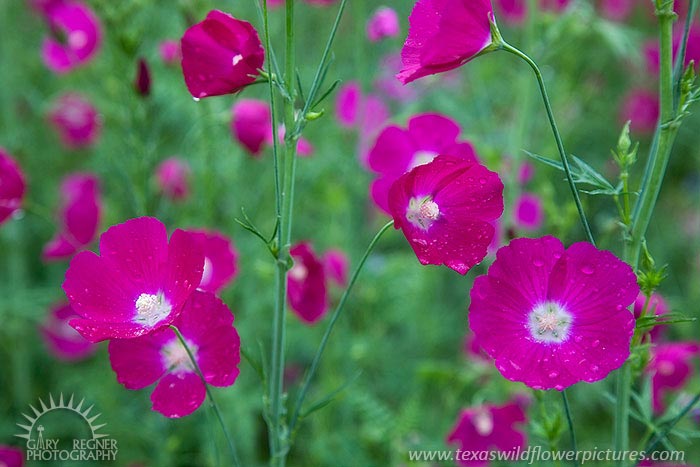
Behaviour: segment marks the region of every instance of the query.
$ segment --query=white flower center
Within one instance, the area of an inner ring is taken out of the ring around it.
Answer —
[[[135,303],[136,315],[133,320],[136,323],[152,327],[161,321],[170,314],[172,307],[164,296],[162,292],[159,291],[157,295],[143,293],[139,296]]]
[[[242,59],[243,61],[243,56],[240,54],[236,54],[238,55],[233,56],[232,61],[232,65],[235,67]]]
[[[433,151],[421,150],[414,153],[413,158],[409,166],[408,171],[409,171],[418,166],[426,164],[432,162],[434,158],[439,154]]]
[[[493,432],[494,424],[493,418],[491,413],[487,410],[478,410],[475,414],[472,419],[472,421],[478,434],[482,436],[489,436]]]
[[[193,372],[195,371],[194,366],[187,352],[187,350],[182,344],[178,338],[174,338],[174,339],[163,345],[161,351],[162,360],[165,367],[172,373]],[[186,344],[195,360],[197,361],[198,346],[186,339],[185,340]]]
[[[306,279],[308,275],[308,269],[301,263],[295,263],[293,267],[289,270],[289,276],[293,279],[297,281],[302,281]]]
[[[430,196],[420,198],[418,197],[411,198],[409,205],[406,211],[406,219],[414,225],[419,228],[427,231],[440,216],[439,206],[434,202]]]
[[[560,343],[564,341],[568,338],[572,320],[572,316],[563,306],[555,302],[549,301],[537,305],[530,313],[528,319],[528,327],[533,338],[538,342],[553,343]]]
[[[213,272],[213,268],[211,260],[207,257],[205,257],[204,262],[202,277],[200,284],[201,287],[207,286],[210,282],[212,278]]]
[[[88,40],[87,34],[81,30],[74,30],[69,33],[68,38],[68,42],[72,49],[78,49],[82,48],[87,44]]]

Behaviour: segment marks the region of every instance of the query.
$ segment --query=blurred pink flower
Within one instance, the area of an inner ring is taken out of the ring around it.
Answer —
[[[293,312],[303,321],[309,324],[314,324],[324,316],[328,309],[328,303],[326,279],[324,265],[316,255],[309,243],[303,242],[292,247],[290,253],[294,261],[294,265],[287,275],[288,297],[289,304]]]
[[[636,0],[599,0],[599,7],[603,15],[610,20],[622,22],[628,19],[633,12],[634,8],[636,5]]]
[[[568,7],[571,0],[539,0],[539,5],[542,10],[548,10],[553,11],[558,13],[564,11]]]
[[[700,356],[700,344],[693,342],[674,342],[672,343],[657,344],[651,348],[651,360],[646,370],[652,377],[652,384],[653,406],[654,412],[659,413],[663,412],[665,407],[664,399],[671,390],[677,390],[684,386],[694,372],[691,359]]]
[[[138,60],[136,77],[134,83],[134,87],[137,93],[143,97],[149,96],[151,91],[151,75],[150,70],[148,64],[145,59],[142,58]]]
[[[416,89],[420,86],[418,82],[408,86],[404,85],[396,79],[396,75],[402,70],[402,64],[401,53],[390,53],[382,58],[381,62],[379,75],[376,79],[374,85],[378,93],[387,98],[401,102],[409,102],[415,99],[417,95]]]
[[[335,112],[338,123],[345,128],[352,128],[358,124],[361,105],[364,98],[359,81],[349,81],[340,88],[337,95],[335,103]]]
[[[191,414],[202,404],[206,394],[206,388],[186,350],[173,330],[166,327],[144,336],[128,339],[112,339],[109,344],[110,362],[119,382],[130,390],[141,389],[158,382],[151,396],[153,410],[171,418],[178,418]],[[234,318],[228,307],[213,294],[196,290],[185,303],[181,313],[172,323],[181,333],[206,383],[218,387],[231,386],[238,377],[240,357],[240,338],[233,324]]]
[[[101,45],[101,26],[98,18],[88,6],[80,2],[67,0],[62,2],[52,2],[44,6],[45,16],[53,35],[44,40],[42,48],[42,57],[46,66],[56,73],[65,73],[80,65],[87,63],[94,57]]]
[[[232,113],[231,130],[233,135],[241,144],[245,148],[254,156],[258,156],[269,139],[271,140],[271,127],[272,125],[269,104],[265,101],[254,99],[241,99],[236,102],[232,108]]]
[[[504,452],[511,451],[517,448],[525,449],[527,442],[525,426],[526,422],[526,415],[522,408],[515,402],[510,402],[502,405],[485,404],[464,409],[446,439],[447,443],[459,445],[458,456],[455,452],[455,460],[459,466],[478,467],[490,465],[487,460],[475,460],[461,456],[462,453],[471,454],[477,452],[500,451]]]
[[[685,58],[684,65],[688,66],[691,61],[694,61],[696,71],[700,70],[700,25],[694,23],[691,27],[689,33]],[[643,51],[646,61],[648,71],[652,74],[658,76],[659,72],[660,62],[659,44],[657,40],[651,39],[643,45]],[[677,56],[683,36],[683,27],[674,29],[673,44],[673,53],[674,61]]]
[[[71,320],[69,324],[84,337],[92,342],[110,339],[129,339],[147,334],[172,323],[182,310],[185,302],[201,282],[204,262],[204,257],[193,236],[182,230],[175,230],[169,242],[165,226],[158,220],[150,217],[140,217],[111,227],[101,235],[99,245],[101,257],[90,251],[79,252],[72,260],[66,273],[63,288],[72,308],[81,318]]]
[[[624,98],[620,111],[620,116],[619,118],[621,122],[631,121],[630,127],[632,131],[644,134],[650,134],[654,132],[656,128],[660,114],[660,106],[658,96],[655,92],[641,88],[637,88],[631,90]]]
[[[518,183],[523,186],[530,182],[534,176],[535,168],[533,164],[525,160],[518,168],[517,179]]]
[[[368,163],[367,159],[369,148],[380,129],[389,117],[389,110],[381,99],[373,94],[363,95],[359,82],[351,81],[341,87],[335,102],[336,112],[336,117],[340,125],[346,128],[358,128],[359,133],[358,150],[361,162],[365,167]]]
[[[0,466],[7,467],[24,467],[24,454],[22,450],[18,448],[11,446],[4,445],[0,445]]]
[[[492,362],[492,359],[488,355],[483,349],[476,338],[471,330],[467,329],[466,336],[464,342],[464,351],[467,356],[471,361],[478,362]]]
[[[208,14],[206,19],[190,27],[184,34],[181,40],[183,74],[188,90],[195,99],[226,94],[236,93],[255,80],[264,62],[265,52],[256,31],[250,23],[237,19],[226,13],[214,9]]]
[[[175,40],[163,40],[159,45],[159,54],[162,61],[167,65],[172,65],[180,61],[182,57],[181,56],[180,43]]]
[[[428,163],[438,155],[445,155],[454,156],[469,161],[478,161],[474,147],[469,142],[458,140],[461,129],[458,124],[451,119],[438,114],[421,114],[410,117],[406,129],[393,125],[388,126],[381,131],[368,155],[368,166],[379,175],[373,182],[370,188],[372,198],[377,206],[385,212],[389,212],[389,200],[388,195],[390,187],[398,177],[417,166]]]
[[[75,92],[69,92],[59,97],[54,103],[49,113],[49,120],[58,134],[62,143],[69,149],[87,148],[95,144],[100,133],[101,123],[97,110],[87,98]]]
[[[233,281],[238,271],[237,264],[238,254],[233,245],[231,240],[219,232],[203,230],[188,230],[204,254],[204,264],[202,278],[198,288],[203,291],[217,293]]]
[[[72,309],[68,303],[54,305],[49,312],[40,328],[43,339],[52,355],[60,360],[69,361],[76,361],[84,359],[94,354],[98,347],[87,340],[83,337],[74,329],[69,324],[70,319],[79,317]]]
[[[297,155],[301,157],[307,157],[312,156],[315,150],[313,146],[310,141],[302,137],[300,137],[297,142]],[[278,128],[278,141],[280,145],[284,145],[284,141],[286,133],[286,129],[282,123]],[[270,127],[267,138],[267,144],[272,145],[272,132]]]
[[[659,316],[668,313],[670,310],[664,298],[659,293],[653,293],[650,298],[647,310],[645,316]],[[640,293],[635,301],[633,310],[635,318],[639,318],[646,302],[646,296],[640,292]],[[649,332],[652,342],[657,342],[665,329],[665,326],[656,326],[649,331],[647,328],[646,332]]]
[[[46,261],[58,260],[72,257],[77,251],[81,250],[93,241],[98,230],[101,214],[101,206],[99,180],[94,174],[86,173],[77,173],[66,177],[61,184],[62,207],[60,211],[60,227],[58,233],[44,246],[43,257]]]
[[[343,251],[336,249],[332,249],[325,252],[323,259],[324,267],[328,277],[339,286],[343,287],[347,285],[348,277],[349,260],[347,256]]]
[[[377,42],[385,38],[393,37],[397,36],[400,32],[399,18],[395,10],[389,7],[379,7],[374,13],[368,21],[367,26],[367,37],[372,42]]]
[[[541,199],[537,195],[529,193],[523,193],[515,200],[514,213],[514,223],[518,228],[531,231],[538,230],[542,225],[544,217],[544,211]]]
[[[188,180],[190,171],[188,164],[183,160],[176,157],[171,157],[160,163],[156,170],[156,179],[160,192],[172,200],[183,200],[189,196],[189,184]]]
[[[512,24],[519,24],[525,21],[527,13],[527,6],[525,0],[495,0],[494,3],[497,10],[499,19],[503,19],[505,23]]]
[[[0,226],[15,212],[20,209],[26,190],[26,184],[24,175],[19,165],[4,149],[0,147]]]
[[[492,43],[490,21],[493,16],[490,0],[454,0],[450,1],[434,0],[418,0],[409,18],[410,27],[408,36],[402,50],[403,69],[396,77],[405,84],[425,76],[443,72],[457,68],[484,52]]]
[[[593,382],[603,379],[627,360],[635,321],[626,308],[633,303],[639,292],[635,274],[629,266],[607,251],[599,250],[589,243],[576,243],[565,250],[560,240],[550,236],[537,239],[515,239],[507,246],[500,249],[487,274],[477,277],[472,288],[469,312],[469,325],[482,347],[495,361],[495,366],[506,379],[521,382],[534,389],[564,389],[580,381]]]
[[[396,229],[401,229],[421,264],[444,265],[464,275],[475,265],[482,261],[494,236],[494,221],[500,217],[503,211],[503,186],[497,174],[490,171],[480,164],[455,157],[440,155],[430,162],[416,167],[396,180],[390,188],[389,197],[389,207]]]

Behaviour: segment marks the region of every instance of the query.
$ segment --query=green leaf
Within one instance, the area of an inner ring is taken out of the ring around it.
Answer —
[[[576,156],[572,155],[573,163],[570,168],[573,180],[576,185],[581,184],[590,185],[596,189],[586,191],[582,190],[585,193],[592,195],[619,195],[623,189],[621,183],[616,187],[611,184],[605,177],[584,161]],[[538,161],[562,171],[564,171],[563,164],[559,161],[526,151],[525,152],[528,156]]]

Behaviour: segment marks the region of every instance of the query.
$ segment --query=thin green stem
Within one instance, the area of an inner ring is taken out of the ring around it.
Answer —
[[[333,313],[323,336],[313,360],[306,374],[294,407],[289,426],[292,433],[293,433],[299,418],[302,406],[307,394],[312,380],[317,370],[321,358],[335,325],[341,314],[348,298],[369,256],[380,239],[383,235],[395,222],[391,221],[382,227],[369,244],[358,265],[354,271],[349,283]]]
[[[614,422],[613,445],[616,452],[627,451],[629,447],[629,423],[630,401],[632,378],[632,368],[628,361],[618,371],[616,377],[616,410],[614,414]],[[617,465],[625,464],[621,458]]]
[[[232,457],[233,463],[237,467],[241,465],[235,447],[235,445],[222,416],[221,412],[206,381],[196,360],[179,329],[173,325],[169,325],[170,329],[175,333],[179,341],[186,351],[189,358],[198,376],[201,380],[205,387],[206,393],[212,408],[221,427],[228,444],[230,452]]]
[[[657,143],[653,145],[647,164],[639,200],[635,207],[632,223],[630,257],[625,259],[636,269],[640,258],[642,246],[661,188],[672,149],[679,127],[679,123],[675,122],[672,43],[674,15],[672,8],[672,1],[663,11],[657,11],[660,29],[660,80],[659,91],[661,111]]]
[[[518,49],[504,42],[501,45],[501,49],[513,54],[525,61],[532,69],[536,77],[549,121],[570,189],[575,202],[580,219],[587,238],[591,244],[595,245],[595,241],[588,221],[585,214],[579,194],[573,179],[567,155],[564,148],[561,136],[556,123],[551,105],[543,78],[540,70],[536,63],[527,55]]]
[[[571,448],[573,451],[577,451],[577,443],[574,426],[567,395],[566,390],[561,391],[563,403],[567,420],[569,431],[570,432]],[[576,467],[580,466],[579,465],[578,459],[575,457],[572,464]]]
[[[663,439],[665,439],[678,422],[684,418],[700,400],[700,393],[698,393],[679,413],[676,417],[669,422],[662,432],[657,434],[649,443],[646,448],[644,452],[646,454],[650,453]]]

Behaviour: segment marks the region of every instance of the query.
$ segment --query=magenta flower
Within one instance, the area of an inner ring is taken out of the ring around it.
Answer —
[[[400,33],[400,29],[398,15],[394,9],[387,7],[379,7],[368,21],[366,30],[368,39],[372,42],[377,42],[385,38],[395,37]]]
[[[498,451],[507,452],[518,448],[525,449],[527,441],[524,426],[526,420],[525,411],[515,402],[510,402],[503,405],[484,404],[463,410],[446,440],[450,444],[457,444],[460,450],[456,453],[455,460],[460,466],[488,466],[488,461],[470,459],[473,456],[462,456],[463,452],[467,454],[478,452]]]
[[[674,343],[655,344],[651,349],[651,360],[646,371],[652,375],[652,384],[653,408],[656,413],[662,413],[665,408],[664,399],[670,393],[683,387],[694,373],[694,366],[691,360],[700,356],[700,344],[693,342]]]
[[[172,323],[182,310],[183,305],[202,280],[204,257],[194,238],[186,232],[178,229],[172,234],[169,243],[165,226],[155,218],[141,217],[110,227],[100,238],[100,256],[90,251],[81,252],[72,259],[63,284],[63,288],[73,309],[81,318],[71,320],[70,324],[84,337],[92,342],[113,338],[132,338],[144,335]]]
[[[400,72],[403,67],[401,53],[390,53],[382,58],[378,77],[375,80],[374,87],[383,97],[404,103],[414,101],[418,93],[417,90],[421,87],[415,83],[409,87],[404,85],[396,79],[396,74]]]
[[[486,362],[491,363],[492,359],[486,353],[481,346],[478,340],[470,330],[467,330],[464,342],[464,351],[468,358],[472,361],[481,363]]]
[[[315,149],[312,144],[306,138],[300,137],[297,142],[297,155],[301,157],[308,157],[314,154]],[[278,127],[278,143],[283,146],[286,133],[286,130],[283,124]],[[273,136],[272,131],[270,126],[266,143],[271,146],[273,143]]]
[[[514,215],[514,222],[517,227],[529,231],[538,230],[542,225],[544,217],[544,211],[541,200],[538,195],[527,193],[523,193],[515,200]]]
[[[366,167],[369,148],[377,135],[378,131],[389,118],[389,111],[381,98],[373,94],[363,95],[359,82],[350,81],[339,90],[335,105],[336,109],[336,117],[340,125],[346,128],[356,127],[359,133],[358,150],[362,164]]]
[[[346,128],[351,128],[357,125],[359,118],[363,96],[360,83],[356,81],[349,81],[340,88],[337,94],[335,105],[335,111],[337,120],[340,125]]]
[[[172,65],[176,63],[181,60],[181,56],[180,43],[175,40],[164,40],[159,44],[158,48],[160,57],[164,64],[168,65]]]
[[[323,259],[325,270],[329,278],[339,286],[343,287],[347,285],[348,279],[349,260],[347,256],[343,251],[336,249],[332,249],[325,252]]]
[[[77,149],[89,147],[95,144],[100,132],[101,124],[97,110],[88,99],[77,93],[72,92],[63,95],[56,100],[49,114],[49,120],[57,132],[62,143],[69,149]]]
[[[568,6],[571,0],[539,0],[539,5],[542,10],[548,10],[553,11],[559,13],[564,11]]]
[[[519,166],[517,174],[517,180],[520,185],[524,186],[528,184],[533,178],[535,173],[535,169],[534,165],[529,162],[525,161]]]
[[[172,200],[181,200],[186,199],[189,195],[189,182],[188,182],[190,170],[188,164],[183,160],[177,157],[171,157],[160,163],[156,170],[156,179],[160,192]]]
[[[0,226],[14,213],[20,209],[26,188],[26,182],[22,170],[18,164],[4,149],[0,147]]]
[[[288,299],[290,307],[301,320],[309,324],[313,324],[323,317],[328,309],[328,302],[326,280],[324,266],[308,243],[302,242],[292,247],[290,253],[295,262],[287,277]]]
[[[52,2],[45,10],[45,15],[53,35],[45,39],[42,48],[42,57],[46,66],[56,73],[65,73],[80,65],[87,63],[92,59],[99,49],[101,44],[101,26],[98,18],[88,6],[76,1],[65,1],[61,2]]]
[[[694,24],[690,27],[684,64],[687,67],[694,60],[696,72],[700,67],[700,25]],[[649,72],[658,76],[660,65],[660,59],[659,44],[657,40],[649,40],[644,46],[643,50]],[[683,36],[683,28],[678,28],[674,31],[673,42],[673,53],[674,63],[677,56]],[[676,11],[678,11],[679,2],[676,2]]]
[[[256,31],[250,23],[237,19],[226,13],[214,9],[208,14],[206,19],[190,27],[184,34],[181,40],[182,57],[182,66],[185,82],[190,93],[196,99],[213,96],[235,93],[255,81],[264,62],[265,52]]]
[[[0,466],[7,467],[24,467],[24,454],[22,450],[18,448],[11,446],[4,445],[0,445]]]
[[[66,361],[78,361],[86,358],[90,356],[97,350],[97,346],[84,338],[73,328],[69,325],[69,321],[73,318],[80,318],[72,309],[68,303],[64,303],[53,306],[40,328],[42,336],[51,354],[58,359]]]
[[[500,249],[487,274],[476,279],[472,288],[469,317],[470,327],[503,376],[509,380],[522,382],[535,389],[563,389],[580,381],[593,382],[602,379],[626,361],[634,328],[634,316],[626,309],[635,299],[639,290],[633,270],[609,252],[597,249],[589,243],[577,243],[566,249],[558,239],[547,236],[539,239],[517,239]]]
[[[630,128],[633,131],[645,134],[650,134],[655,131],[660,114],[660,105],[657,93],[641,88],[637,88],[630,91],[625,97],[620,110],[620,121],[623,122],[631,121]]]
[[[455,69],[486,51],[493,43],[490,24],[493,14],[490,0],[418,0],[409,18],[410,27],[408,36],[402,50],[403,69],[396,77],[405,84],[422,77]]]
[[[527,15],[527,5],[525,0],[496,0],[494,2],[499,13],[499,19],[503,19],[506,23],[513,24],[521,24],[525,19]]]
[[[218,232],[201,230],[188,230],[198,244],[204,255],[204,264],[202,278],[198,288],[203,291],[217,293],[234,279],[238,271],[237,264],[238,254],[229,238]]]
[[[653,293],[650,298],[645,316],[659,316],[668,313],[670,310],[664,298],[659,293]],[[633,311],[635,318],[639,318],[644,308],[646,301],[646,296],[641,291],[634,303]],[[649,333],[652,343],[658,341],[664,331],[664,327],[660,326],[656,326],[649,331]]]
[[[264,146],[271,137],[271,131],[272,125],[270,108],[268,103],[264,101],[255,99],[240,99],[233,105],[232,112],[231,131],[235,138],[254,156],[259,155]]]
[[[129,390],[139,390],[159,381],[151,396],[153,410],[171,418],[183,417],[192,413],[200,406],[206,396],[206,388],[186,350],[172,329],[163,328],[147,335],[133,339],[115,339],[110,341],[109,348],[111,366],[117,375],[117,380]],[[181,333],[197,364],[206,383],[219,387],[227,387],[234,383],[239,373],[238,365],[240,361],[240,339],[233,325],[234,318],[228,307],[213,294],[195,291],[184,305],[182,312],[172,323]]]
[[[439,156],[431,162],[417,167],[402,176],[392,185],[389,195],[389,207],[396,229],[401,229],[422,264],[445,265],[463,275],[486,256],[488,247],[494,236],[494,221],[500,217],[503,211],[503,185],[498,175],[479,164],[450,156]]]
[[[61,194],[63,206],[60,215],[60,231],[44,246],[43,258],[48,261],[68,258],[91,243],[94,239],[99,226],[101,211],[99,181],[95,175],[86,173],[78,173],[69,176],[64,179],[61,186]]]
[[[434,159],[438,154],[454,156],[475,163],[478,159],[472,145],[466,141],[461,141],[457,139],[461,130],[458,124],[452,120],[439,114],[421,114],[413,117],[409,120],[406,129],[393,125],[386,127],[379,135],[368,156],[369,167],[380,175],[371,185],[371,195],[376,205],[386,212],[389,212],[389,190],[393,183],[403,174],[420,165],[428,163]]]
[[[635,0],[599,0],[599,7],[603,15],[610,20],[622,22],[629,18],[633,11],[636,3]]]
[[[142,58],[138,60],[136,77],[134,83],[134,88],[139,95],[143,97],[149,96],[151,91],[151,75],[150,70],[148,64],[145,59]]]

